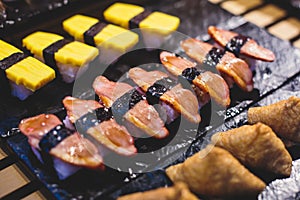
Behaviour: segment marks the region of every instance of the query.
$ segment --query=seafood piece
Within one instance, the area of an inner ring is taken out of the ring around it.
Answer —
[[[77,14],[63,21],[63,26],[64,30],[74,37],[78,41],[97,47],[101,53],[99,57],[100,62],[108,63],[114,60],[131,49],[133,47],[136,45],[139,39],[138,34],[121,27],[111,24],[107,24],[98,20],[98,19],[91,17]]]
[[[108,149],[121,155],[129,156],[135,154],[137,150],[135,148],[133,139],[125,127],[120,125],[112,118],[112,114],[111,109],[101,106],[98,102],[90,100],[83,100],[72,97],[64,97],[63,103],[67,111],[68,116],[71,122],[75,124],[76,129],[81,133],[86,133],[91,136],[100,144]]]
[[[259,107],[249,108],[248,113],[248,123],[253,124],[260,122],[265,124],[271,127],[274,132],[280,137],[287,140],[298,143],[300,142],[300,98],[293,96],[285,100],[283,100],[273,104],[266,106]]]
[[[94,47],[88,45],[77,41],[70,41],[63,38],[62,36],[52,33],[38,31],[31,34],[26,37],[22,40],[23,46],[29,50],[35,57],[55,69],[58,69],[62,77],[65,82],[70,83],[74,81],[78,73],[83,73],[84,70],[86,70],[90,62],[92,62],[98,55],[98,49]]]
[[[0,39],[0,67],[3,75],[2,80],[8,79],[10,86],[12,95],[17,97],[21,100],[24,100],[30,95],[50,82],[55,78],[55,71],[43,63],[36,59],[30,56],[25,55],[22,51],[15,47],[7,43]],[[4,88],[3,84],[0,88]]]
[[[227,150],[239,160],[244,165],[253,169],[265,170],[279,175],[288,177],[291,173],[292,167],[292,159],[289,153],[286,149],[282,141],[275,134],[270,127],[261,123],[258,123],[254,125],[247,125],[224,132],[220,132],[212,136],[212,143],[218,146]]]
[[[159,115],[153,106],[148,104],[145,97],[136,90],[131,86],[125,83],[109,81],[106,77],[102,76],[97,76],[93,84],[93,87],[96,93],[100,98],[106,107],[111,107],[115,120],[120,124],[122,124],[122,120],[124,119],[145,132],[146,133],[157,138],[162,138],[166,137],[169,133]]]
[[[198,199],[195,195],[191,193],[186,185],[187,184],[181,183],[183,182],[179,182],[174,184],[174,186],[166,188],[160,188],[153,190],[144,192],[140,192],[126,195],[118,198],[117,200],[157,200],[155,199],[164,200],[198,200]]]
[[[216,198],[237,198],[243,199],[243,197],[255,197],[266,187],[265,183],[249,171],[235,158],[227,151],[221,148],[208,145],[207,147],[189,158],[182,163],[170,167],[166,169],[166,173],[173,182],[185,182],[193,192],[206,196]]]
[[[202,71],[196,69],[196,64],[186,59],[178,57],[174,54],[165,51],[160,54],[160,59],[165,68],[171,73],[176,76],[182,77],[194,85],[199,89],[206,94],[207,93],[219,104],[225,107],[230,104],[230,100],[229,89],[226,83],[222,77],[217,74],[213,73],[209,71]],[[199,100],[204,98],[198,97]],[[200,92],[195,92],[198,94]]]
[[[146,47],[153,48],[158,48],[173,31],[176,31],[180,23],[180,19],[177,17],[160,12],[156,11],[154,12],[144,9],[143,7],[131,4],[121,3],[118,2],[113,4],[105,10],[103,14],[105,19],[106,20],[112,23],[128,29],[133,29],[140,28],[142,33],[144,42]]]
[[[218,28],[214,26],[209,26],[208,31],[208,32],[213,39],[220,45],[225,48],[226,51],[229,51],[233,53],[238,58],[240,54],[248,56],[252,58],[257,59],[264,61],[271,62],[275,60],[275,56],[273,52],[272,51],[261,46],[257,44],[257,42],[249,37],[245,36],[239,34],[234,32],[221,29]]]
[[[51,163],[56,171],[59,178],[64,179],[74,173],[82,167],[91,168],[102,168],[103,166],[102,159],[96,147],[88,140],[83,137],[77,132],[73,133],[64,127],[59,119],[55,115],[49,114],[40,114],[40,115],[22,120],[19,126],[20,131],[28,138],[28,141],[38,158],[47,165]],[[47,158],[47,154],[52,156],[51,161]]]
[[[181,46],[184,50],[186,54],[198,62],[206,66],[211,69],[216,68],[217,70],[227,82],[230,87],[232,83],[236,83],[239,87],[245,91],[250,92],[253,90],[253,86],[252,73],[248,65],[244,60],[237,58],[231,53],[227,51],[223,51],[207,43],[191,38],[186,40],[182,41]]]
[[[161,101],[166,103],[172,107],[176,111],[181,114],[190,121],[194,123],[199,123],[201,120],[198,110],[198,104],[196,96],[189,90],[184,88],[174,80],[168,77],[168,75],[163,72],[159,71],[152,71],[148,72],[140,68],[136,67],[129,70],[129,76],[146,94],[147,101],[152,105],[157,104]]]

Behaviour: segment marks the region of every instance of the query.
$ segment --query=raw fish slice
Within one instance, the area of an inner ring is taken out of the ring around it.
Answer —
[[[67,137],[50,150],[49,154],[65,162],[76,166],[92,168],[97,168],[102,166],[102,158],[99,153],[96,147],[88,140],[82,137],[78,133],[74,133]],[[21,132],[28,137],[29,144],[34,148],[40,150],[39,143],[44,136],[51,130],[57,126],[62,124],[56,116],[51,114],[47,115],[46,114],[42,114],[37,116],[22,120],[19,126]]]
[[[175,183],[175,185],[171,187],[165,188],[160,188],[149,191],[141,192],[139,192],[123,196],[118,198],[117,200],[157,200],[159,196],[159,200],[198,200],[198,199],[195,195],[191,193],[186,185],[186,184],[179,182],[181,183]]]
[[[194,123],[199,123],[201,120],[200,116],[198,112],[198,102],[196,97],[190,90],[182,88],[182,87],[179,83],[172,88],[160,96],[160,100],[172,106],[173,109],[180,113],[186,118],[190,121]],[[163,78],[168,78],[167,74],[160,71],[154,71],[148,72],[140,68],[136,67],[129,70],[129,77],[145,92],[147,92],[148,88],[152,86],[155,83]]]
[[[75,121],[85,114],[89,112],[91,112],[96,109],[99,108],[104,107],[97,102],[98,101],[90,100],[83,100],[68,96],[63,99],[63,104],[67,111],[67,115],[69,119],[72,123],[75,123]]]
[[[229,52],[224,52],[224,54],[220,60],[215,67],[226,80],[228,80],[229,86],[231,82],[235,82],[239,87],[245,91],[249,92],[253,90],[252,72],[249,67],[247,63],[243,60],[235,57],[235,55]],[[206,57],[209,53],[210,50],[212,50],[213,46],[207,43],[191,38],[186,40],[181,43],[181,47],[183,48],[187,55],[194,59],[198,62],[202,64],[206,61]]]
[[[240,53],[253,58],[269,62],[275,61],[275,57],[274,53],[270,50],[258,45],[256,41],[250,38],[249,38],[247,42],[241,47],[240,52]],[[234,32],[221,29],[216,28],[218,27],[211,26],[208,28],[208,32],[213,39],[220,45],[224,48],[232,38],[239,35],[239,34]]]
[[[185,182],[193,192],[209,197],[216,198],[226,198],[231,199],[233,198],[242,199],[246,197],[255,197],[266,187],[265,183],[249,171],[234,157],[227,151],[221,148],[210,145],[204,149],[189,158],[182,163],[170,167],[166,169],[166,173],[173,182]]]
[[[202,91],[209,94],[217,103],[225,107],[229,105],[230,104],[230,100],[229,89],[226,83],[222,77],[217,74],[213,73],[209,71],[204,71],[206,72],[201,73],[192,80],[192,83]],[[186,69],[195,67],[197,65],[196,64],[186,59],[180,57],[176,57],[176,55],[168,52],[162,52],[160,55],[160,59],[165,68],[171,73],[176,76],[178,76],[182,74]]]
[[[134,141],[132,137],[124,126],[120,126],[114,119],[110,119],[112,120],[105,121],[101,123],[94,127],[88,128],[87,133],[95,138],[98,142],[114,152],[115,152],[121,155],[129,156],[134,155],[137,151],[137,150],[134,145]]]
[[[288,99],[280,101],[276,103],[266,106],[250,108],[248,111],[248,123],[253,124],[259,122],[263,123],[271,127],[274,132],[280,137],[287,140],[298,143],[300,142],[300,98],[293,96]]]
[[[280,175],[288,177],[291,173],[292,167],[292,159],[290,155],[286,149],[283,143],[275,134],[270,127],[261,123],[258,123],[254,125],[247,125],[224,132],[217,133],[212,136],[212,143],[220,147],[225,149],[231,153],[244,165],[253,169],[265,170]]]
[[[123,102],[126,106],[125,110],[129,109],[128,110],[123,117],[128,121],[148,134],[157,138],[162,138],[166,137],[169,133],[159,115],[153,106],[149,105],[146,100],[142,99],[131,108],[129,108],[129,102]],[[111,107],[116,100],[121,97],[126,93],[133,90],[133,87],[125,83],[109,81],[108,79],[103,76],[98,76],[93,83],[93,87],[96,93],[107,107]],[[113,111],[114,116],[119,111]],[[143,98],[141,94],[140,97]]]
[[[30,118],[24,119],[20,122],[19,127],[20,131],[26,136],[27,136],[29,144],[33,147],[37,149],[39,149],[39,143],[43,136],[58,125],[62,125],[62,122],[54,115],[45,114],[41,114]]]
[[[84,127],[88,130],[86,132],[99,142],[100,144],[113,151],[121,155],[126,155],[126,156],[135,154],[137,150],[134,145],[134,141],[132,137],[124,126],[119,125],[115,120],[111,118],[107,120],[101,121],[97,124],[91,127]],[[82,100],[72,97],[66,97],[63,101],[65,107],[67,111],[67,113],[75,119],[75,125],[77,120],[84,116],[88,113],[94,114],[95,120],[97,115],[96,110],[94,113],[94,108],[103,108],[98,102],[90,100]],[[84,105],[92,106],[88,108]],[[84,112],[81,115],[80,112]],[[77,117],[82,116],[79,118]]]
[[[126,93],[133,89],[133,87],[126,83],[109,81],[108,79],[103,76],[97,76],[93,83],[93,87],[95,91],[95,92],[99,97],[103,103],[106,107],[111,107],[113,103],[114,102],[120,97]]]

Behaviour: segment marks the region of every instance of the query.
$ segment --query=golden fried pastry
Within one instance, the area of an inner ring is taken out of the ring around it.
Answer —
[[[140,192],[123,196],[118,198],[117,200],[198,200],[198,198],[193,194],[189,191],[188,187],[184,183],[180,182],[181,183],[175,183],[174,187],[164,188],[160,188],[153,190],[144,192]]]
[[[295,142],[300,142],[300,98],[292,96],[289,99],[280,101],[276,103],[266,106],[260,107],[250,108],[248,112],[248,121],[250,124],[254,124],[258,122],[261,122],[271,127],[274,132],[279,136],[285,139]]]
[[[255,197],[266,187],[265,183],[249,171],[235,158],[227,151],[221,148],[208,145],[207,147],[189,158],[183,163],[172,166],[166,169],[166,173],[173,182],[179,182],[177,181],[185,182],[193,192],[210,197],[217,197],[228,198],[237,197],[241,198],[246,197]]]
[[[247,125],[224,132],[220,132],[212,136],[212,143],[216,145],[225,149],[235,156],[242,164],[253,169],[262,169],[281,175],[286,176],[290,176],[291,171],[292,167],[292,159],[290,155],[286,149],[283,143],[276,135],[269,126],[265,125],[261,123],[258,123],[254,125]]]

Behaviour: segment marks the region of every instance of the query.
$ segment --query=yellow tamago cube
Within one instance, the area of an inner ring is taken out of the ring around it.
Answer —
[[[99,22],[99,20],[95,18],[87,16],[77,14],[63,21],[62,26],[63,24],[63,29],[76,39],[74,40],[82,41],[83,43],[84,39],[84,34],[88,29],[94,25]]]
[[[70,64],[75,66],[80,67],[84,65],[95,58],[98,54],[98,49],[94,47],[85,44],[81,42],[74,41],[65,45],[57,51],[54,55],[55,61],[62,64]],[[23,45],[33,53],[43,59],[43,50],[52,44],[59,40],[64,39],[62,36],[52,33],[43,32],[39,31],[32,34],[23,39]]]
[[[103,14],[106,20],[113,23],[128,29],[129,27],[129,22],[132,18],[141,13],[144,11],[144,8],[140,6],[130,4],[122,3],[115,3],[105,10]]]
[[[138,34],[135,33],[126,29],[110,24],[109,24],[105,27],[104,27],[102,31],[96,35],[94,39],[97,46],[108,48],[106,49],[111,48],[116,49],[121,52],[125,52],[130,49],[138,43],[139,38]]]
[[[2,40],[0,40],[0,60],[2,60],[7,57],[15,53],[19,53],[18,52],[22,53],[22,51],[12,45],[11,45],[6,42]]]
[[[56,42],[62,39],[63,39],[63,37],[59,35],[52,33],[51,33],[39,31],[37,32],[35,32],[29,35],[22,40],[23,46],[27,48],[33,54],[41,58],[43,57],[43,50],[47,47]]]
[[[120,3],[116,3],[107,8],[104,12],[104,16],[106,20],[113,23],[121,26],[125,28],[129,28],[129,21],[136,16],[144,11],[143,7],[130,4]],[[177,30],[178,27],[180,23],[180,19],[178,17],[170,15],[160,12],[153,12],[148,16],[140,22],[139,27],[141,28],[145,28],[154,29],[151,31],[158,32],[163,35],[167,35],[176,30]]]
[[[146,28],[153,29],[153,31],[158,32],[163,35],[168,35],[177,29],[180,23],[180,19],[177,17],[160,12],[154,12],[152,13],[142,21],[140,22],[139,27],[142,28]]]
[[[45,85],[49,82],[55,78],[55,71],[51,68],[36,59],[32,57],[28,57],[24,59],[5,70],[7,78],[18,85],[22,85],[33,92]]]
[[[73,41],[73,42],[67,44],[62,48],[58,50],[55,54],[55,60],[60,63],[65,64],[69,64],[80,67],[95,59],[97,57],[98,53],[98,49],[96,48],[77,41]]]
[[[123,53],[134,46],[138,41],[138,34],[118,26],[110,24],[107,24],[101,31],[94,36],[94,40],[97,47],[100,46],[105,48],[109,48],[115,49]],[[67,32],[77,40],[80,41],[84,41],[84,33],[90,29],[94,25],[100,21],[95,18],[87,16],[77,14],[67,19],[63,23],[63,29]]]

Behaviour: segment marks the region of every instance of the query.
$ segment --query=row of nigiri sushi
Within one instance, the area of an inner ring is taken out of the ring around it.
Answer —
[[[154,12],[146,11],[143,7],[124,3],[115,3],[108,8],[104,14],[106,20],[112,23],[122,26],[122,27],[102,22],[95,18],[81,15],[76,15],[67,19],[63,23],[63,28],[77,41],[70,41],[57,34],[38,31],[29,35],[22,40],[23,46],[31,52],[38,59],[57,71],[65,82],[69,83],[73,82],[78,74],[84,72],[89,64],[99,55],[100,62],[110,62],[136,45],[139,39],[139,35],[126,29],[131,27],[128,23],[138,27],[151,29],[153,34],[149,34],[146,29],[144,31],[147,36],[146,40],[152,40],[157,41],[154,37],[165,37],[177,29],[180,22],[179,18],[159,12]],[[1,69],[5,72],[5,76],[9,79],[11,84],[12,94],[23,100],[38,89],[45,85],[55,78],[55,72],[48,68],[43,64],[14,47],[1,40],[0,59]],[[118,20],[118,15],[122,12],[122,20]]]
[[[179,199],[199,199],[190,192],[191,191],[206,198],[245,199],[255,199],[259,193],[263,191],[266,185],[259,177],[259,175],[254,175],[251,171],[257,172],[260,171],[270,173],[276,178],[289,177],[291,173],[292,163],[292,159],[283,142],[279,138],[299,143],[300,115],[300,98],[296,97],[289,98],[267,106],[250,108],[248,112],[248,122],[253,125],[247,125],[224,132],[217,133],[212,136],[210,144],[199,152],[188,158],[182,163],[171,166],[166,169],[166,173],[175,185],[168,188],[162,188],[150,191],[136,193],[123,196],[118,198],[118,200],[142,199],[149,200],[158,195],[163,198],[172,200]],[[247,168],[251,168],[250,172]]]
[[[64,127],[60,120],[54,115],[47,115],[43,114],[30,118],[22,120],[19,126],[21,132],[27,136],[29,142],[37,156],[41,159],[42,151],[54,157],[53,163],[59,178],[63,179],[75,172],[80,166],[91,168],[99,168],[103,167],[103,157],[107,150],[126,156],[132,155],[136,153],[133,137],[129,133],[126,127],[130,126],[130,131],[137,130],[134,134],[145,134],[158,138],[166,137],[169,133],[165,126],[164,122],[155,108],[146,101],[146,96],[126,83],[108,81],[104,76],[100,76],[95,79],[93,86],[100,99],[104,106],[98,102],[93,100],[82,100],[71,97],[67,97],[62,101],[67,112],[67,117],[64,121]],[[83,132],[95,139],[102,148],[99,150],[88,140],[82,137]],[[176,92],[169,92],[171,98],[177,98]],[[171,116],[175,111],[166,113],[173,119],[177,116]],[[166,105],[168,110],[172,108]]]
[[[82,100],[71,97],[66,97],[63,101],[68,117],[65,121],[65,125],[70,129],[63,128],[60,121],[54,115],[42,115],[21,121],[20,129],[29,139],[29,143],[34,149],[43,150],[51,153],[51,149],[62,142],[67,145],[71,146],[60,145],[56,151],[71,152],[68,150],[60,150],[60,148],[75,148],[72,142],[64,142],[59,140],[66,138],[71,135],[77,140],[81,138],[80,133],[71,134],[70,130],[86,133],[94,138],[100,145],[104,146],[108,149],[122,155],[133,155],[136,151],[133,139],[125,127],[129,125],[132,132],[133,125],[138,130],[149,135],[158,138],[166,137],[169,133],[165,126],[165,121],[159,117],[163,116],[151,105],[161,102],[170,121],[174,120],[180,113],[192,122],[196,123],[200,121],[200,117],[198,111],[198,105],[196,97],[190,90],[183,88],[175,81],[169,78],[163,72],[157,71],[147,72],[140,68],[132,68],[129,72],[129,76],[133,79],[144,93],[125,83],[110,81],[103,76],[97,77],[93,83],[93,87],[96,93],[105,107],[98,102],[91,100]],[[59,154],[60,158],[68,162],[72,161],[72,164],[80,163],[78,166],[95,167],[95,163],[102,167],[102,161],[103,151],[99,152],[93,147],[92,154],[86,154],[89,158],[83,158],[72,151],[72,155]],[[97,154],[97,161],[92,159],[93,154]],[[82,160],[78,161],[71,156],[75,156]],[[56,132],[63,131],[63,137]],[[95,162],[91,165],[88,161],[92,160]],[[86,146],[93,146],[91,142]],[[67,170],[67,172],[73,172],[73,170]],[[64,173],[61,177],[67,177]],[[52,134],[56,135],[54,140]],[[52,138],[50,143],[48,138]],[[53,156],[59,155],[54,153]],[[81,145],[79,148],[83,150]],[[299,125],[295,124],[296,128]],[[42,139],[46,136],[46,139]]]

